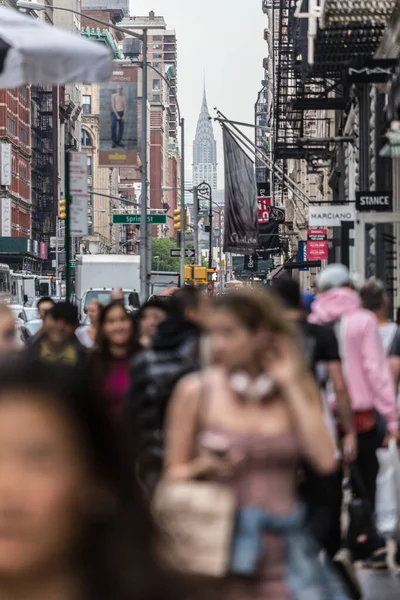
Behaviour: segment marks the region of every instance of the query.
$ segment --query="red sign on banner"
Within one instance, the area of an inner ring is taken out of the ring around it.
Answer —
[[[261,223],[268,223],[269,221],[269,209],[271,205],[271,198],[269,197],[258,197],[258,222]]]
[[[307,241],[307,260],[328,260],[328,241]]]
[[[308,234],[307,236],[309,241],[326,241],[327,239],[327,233],[328,233],[327,229],[318,228],[308,229]]]

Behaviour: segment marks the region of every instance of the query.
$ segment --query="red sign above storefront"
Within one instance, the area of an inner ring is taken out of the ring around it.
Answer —
[[[268,223],[269,221],[269,211],[271,204],[271,197],[258,197],[258,222],[261,223]]]
[[[311,241],[326,241],[327,239],[327,233],[328,233],[327,229],[317,228],[311,228],[313,229],[308,229],[307,236],[308,240]]]
[[[328,260],[328,241],[307,241],[307,260]]]
[[[328,231],[324,228],[312,228],[308,229],[307,236],[307,260],[328,260],[328,244],[327,237]]]

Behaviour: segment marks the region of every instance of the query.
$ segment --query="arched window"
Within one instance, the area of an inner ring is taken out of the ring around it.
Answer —
[[[81,146],[92,147],[93,145],[92,137],[86,129],[82,129],[81,134]]]

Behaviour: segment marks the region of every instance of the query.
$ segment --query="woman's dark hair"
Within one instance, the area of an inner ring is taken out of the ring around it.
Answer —
[[[273,280],[272,284],[272,288],[279,296],[287,309],[300,310],[302,309],[302,303],[300,287],[297,281],[287,276],[282,276]]]
[[[110,312],[117,308],[125,313],[127,317],[132,323],[132,334],[129,345],[127,358],[131,358],[134,354],[140,350],[140,346],[137,337],[135,323],[132,315],[128,312],[123,304],[118,300],[111,302],[102,309],[100,315],[99,320],[98,331],[96,339],[94,352],[104,361],[109,362],[112,358],[108,341],[103,331],[104,324]]]
[[[102,514],[93,507],[93,514],[87,514],[87,523],[78,552],[74,554],[76,561],[75,568],[83,583],[85,600],[179,600],[183,591],[178,581],[161,568],[155,556],[157,533],[148,508],[143,498],[135,476],[136,452],[131,446],[132,436],[127,437],[119,425],[115,424],[104,408],[104,404],[82,373],[69,366],[43,363],[26,357],[17,357],[12,361],[0,364],[0,399],[15,390],[26,392],[26,402],[32,401],[33,393],[41,395],[60,408],[60,412],[71,424],[82,441],[83,449],[82,460],[87,460],[94,477],[94,483],[111,494],[112,502],[110,509]]]
[[[54,300],[50,297],[48,296],[44,296],[40,298],[39,299],[37,303],[37,308],[39,309],[42,303],[50,303],[53,305],[55,304]]]
[[[136,315],[137,322],[140,323],[140,321],[143,316],[148,309],[155,308],[161,310],[165,313],[166,317],[169,315],[169,298],[166,300],[161,300],[156,297],[153,297],[143,304],[140,308]]]

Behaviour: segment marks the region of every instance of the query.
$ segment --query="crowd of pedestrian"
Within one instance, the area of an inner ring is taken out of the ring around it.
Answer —
[[[399,438],[397,391],[400,375],[400,329],[388,319],[388,300],[381,282],[370,281],[358,292],[346,267],[332,264],[318,275],[316,297],[302,293],[296,280],[280,276],[268,290],[234,290],[210,299],[191,286],[178,290],[166,301],[149,300],[135,315],[128,310],[118,289],[106,306],[91,301],[82,326],[75,305],[43,297],[37,304],[42,327],[22,351],[15,343],[15,319],[9,307],[0,305],[0,599],[5,600],[156,600],[223,597],[227,600],[344,600],[361,597],[353,562],[360,560],[371,569],[388,567],[387,544],[373,525],[379,464],[375,451]],[[343,530],[344,493],[347,485],[356,501],[349,507],[347,532]]]

